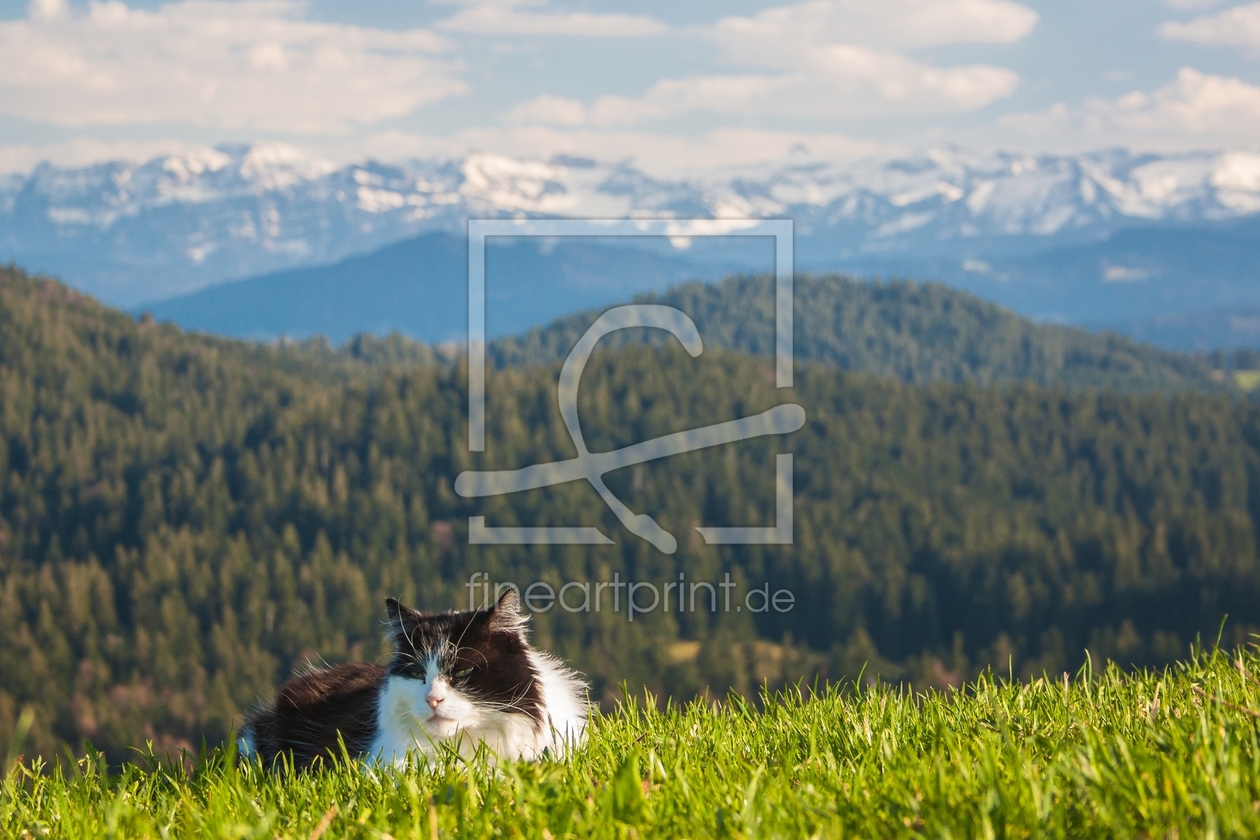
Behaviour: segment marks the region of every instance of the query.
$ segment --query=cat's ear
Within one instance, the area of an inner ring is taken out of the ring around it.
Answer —
[[[499,599],[490,614],[490,625],[493,630],[512,632],[523,634],[528,617],[521,611],[519,592],[513,587],[509,587]]]
[[[423,614],[407,607],[394,598],[386,598],[387,619],[387,636],[397,645],[401,644],[403,640],[411,640],[416,628],[424,618]]]

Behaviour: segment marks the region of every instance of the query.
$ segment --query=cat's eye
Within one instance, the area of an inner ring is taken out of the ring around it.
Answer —
[[[475,670],[472,666],[455,671],[453,674],[454,677],[459,678],[463,678],[468,676]]]

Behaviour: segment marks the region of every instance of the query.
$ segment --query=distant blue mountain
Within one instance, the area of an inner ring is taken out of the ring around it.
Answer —
[[[383,334],[395,331],[429,343],[464,339],[467,332],[467,247],[465,238],[435,232],[329,265],[278,272],[221,285],[143,307],[161,321],[173,321],[183,328],[236,337],[264,339],[324,335],[337,344],[361,332]],[[524,240],[489,241],[486,258],[487,330],[490,337],[519,333],[574,311],[616,302],[636,293],[661,290],[688,279],[714,279],[735,267],[692,263],[685,258],[586,238],[580,241]],[[762,265],[772,265],[769,241]]]
[[[1246,219],[1207,227],[1152,227],[1121,231],[1102,241],[1027,255],[973,259],[873,258],[839,265],[855,276],[938,280],[980,296],[1033,319],[1112,330],[1171,349],[1255,346],[1260,338],[1242,327],[1256,322],[1229,312],[1260,307],[1260,220]],[[188,329],[260,339],[325,335],[337,344],[360,332],[383,334],[394,331],[428,342],[464,339],[467,324],[466,241],[458,235],[434,232],[330,265],[284,271],[222,285],[144,307],[160,319],[173,321]],[[642,292],[659,291],[688,279],[715,279],[732,272],[765,270],[773,264],[770,240],[734,253],[726,265],[676,249],[640,248],[620,240],[584,238],[573,240],[491,240],[487,253],[487,324],[490,337],[521,333],[570,313],[624,300]],[[1179,317],[1209,309],[1216,315]]]
[[[839,264],[854,276],[939,280],[1038,320],[1108,329],[1172,349],[1254,346],[1260,341],[1244,311],[1260,307],[1260,220],[1246,219],[1207,227],[1152,227],[1120,231],[1101,241],[1032,254],[980,259],[883,257]],[[218,286],[143,307],[162,320],[172,320],[185,328],[232,336],[264,339],[326,335],[337,344],[360,332],[383,334],[394,331],[431,343],[465,338],[467,318],[467,247],[464,237],[434,232],[329,265],[283,271]],[[643,292],[659,291],[688,279],[716,279],[728,273],[765,270],[773,263],[771,243],[746,244],[724,264],[683,250],[638,247],[621,240],[584,238],[572,240],[490,240],[487,252],[487,326],[490,337],[520,333],[570,313],[619,301]],[[831,264],[802,267],[828,269]]]
[[[905,256],[844,262],[841,267],[860,276],[898,276],[941,281],[978,295],[1033,319],[1104,328],[1212,309],[1260,306],[1260,221],[1253,217],[1209,226],[1151,226],[1120,231],[1098,242],[1044,250],[1033,254],[964,259],[917,259]],[[1185,346],[1180,339],[1155,329],[1138,337],[1171,347]]]
[[[1244,348],[1260,348],[1260,306],[1230,307],[1153,318],[1112,325],[1111,330],[1143,342],[1185,351],[1232,350]]]

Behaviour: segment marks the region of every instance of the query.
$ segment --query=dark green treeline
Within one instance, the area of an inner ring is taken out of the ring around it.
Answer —
[[[0,279],[0,733],[6,741],[22,708],[36,712],[28,753],[89,740],[121,760],[127,746],[153,738],[161,748],[226,737],[243,708],[305,662],[381,656],[381,601],[392,594],[432,610],[467,606],[470,573],[516,583],[621,580],[737,582],[733,606],[762,584],[795,593],[791,612],[657,612],[542,613],[534,618],[536,638],[590,675],[596,699],[612,699],[621,680],[679,698],[814,677],[855,677],[859,670],[925,685],[952,684],[990,664],[1022,674],[1062,671],[1091,655],[1150,665],[1181,656],[1198,634],[1213,639],[1226,612],[1230,642],[1260,626],[1260,409],[1212,396],[1122,396],[1021,386],[906,385],[804,364],[791,391],[775,390],[771,362],[710,348],[697,360],[675,347],[628,347],[595,356],[584,377],[580,407],[588,443],[596,451],[756,412],[788,400],[806,407],[807,427],[792,435],[693,453],[609,475],[609,486],[637,512],[649,513],[680,540],[671,557],[624,531],[589,486],[578,483],[486,501],[461,500],[451,487],[461,469],[515,467],[574,456],[555,403],[556,367],[507,369],[490,376],[485,457],[468,456],[462,371],[434,365],[333,371],[297,353],[193,336],[111,311],[58,285],[10,271]],[[775,453],[794,453],[796,538],[793,546],[706,547],[696,525],[770,525]],[[467,517],[484,514],[491,525],[599,525],[616,545],[531,548],[468,546]]]
[[[1023,382],[1074,389],[1101,388],[1125,392],[1172,392],[1191,389],[1220,393],[1227,390],[1206,360],[1155,348],[1115,334],[1089,332],[1077,327],[1037,323],[977,297],[939,283],[904,281],[872,283],[839,275],[798,275],[794,281],[795,359],[917,384],[943,381],[984,385]],[[775,348],[774,281],[766,276],[735,276],[716,284],[694,282],[636,298],[637,302],[661,303],[681,309],[695,320],[708,347],[719,347],[759,356],[772,356]],[[599,312],[586,310],[520,335],[491,342],[488,355],[501,366],[544,363],[562,360]],[[672,341],[659,331],[626,330],[604,339],[609,348],[631,343]]]

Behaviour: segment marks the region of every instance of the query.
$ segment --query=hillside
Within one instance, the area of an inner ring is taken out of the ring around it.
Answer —
[[[1029,321],[995,305],[940,284],[903,281],[868,283],[837,275],[801,275],[794,282],[796,359],[918,384],[938,381],[989,384],[1023,381],[1074,388],[1109,388],[1122,391],[1199,389],[1221,391],[1204,362],[1115,335]],[[773,355],[775,343],[772,281],[765,277],[741,276],[715,284],[690,283],[659,294],[635,298],[640,302],[661,302],[690,314],[708,344],[754,355]],[[492,342],[489,357],[501,366],[531,364],[562,359],[599,312],[590,311],[572,315],[517,337]],[[618,333],[604,340],[614,346],[631,341],[664,341],[663,332]]]
[[[5,775],[0,832],[9,837],[315,838],[451,837],[662,838],[699,837],[1049,837],[1054,838],[1253,837],[1260,833],[1260,756],[1255,739],[1259,660],[1250,647],[1232,659],[1225,652],[1203,653],[1165,673],[1122,674],[1117,668],[1058,675],[1023,685],[988,675],[961,691],[913,696],[883,687],[763,697],[760,710],[738,700],[656,709],[632,703],[593,724],[589,744],[565,760],[497,767],[450,758],[424,767],[379,774],[342,764],[319,772],[282,776],[230,765],[232,755],[211,750],[190,773],[153,761],[112,773],[86,758],[75,773],[42,775],[28,764]]]
[[[381,600],[388,594],[437,610],[468,602],[468,576],[479,570],[495,581],[668,580],[719,581],[728,571],[742,592],[766,584],[796,594],[789,612],[648,612],[538,613],[536,637],[589,674],[596,699],[611,705],[622,682],[680,699],[817,676],[834,681],[864,672],[921,686],[956,684],[992,663],[1024,675],[1074,668],[1085,654],[1156,666],[1181,655],[1196,636],[1214,637],[1226,613],[1231,644],[1260,628],[1260,407],[1216,397],[1131,395],[939,383],[921,388],[802,363],[793,392],[776,391],[767,361],[710,347],[698,360],[673,347],[633,347],[597,354],[585,374],[580,410],[594,452],[757,412],[791,399],[806,408],[808,423],[796,435],[697,452],[608,475],[612,491],[679,537],[679,553],[665,556],[623,530],[589,486],[572,484],[474,503],[451,492],[455,476],[469,466],[507,468],[573,456],[554,404],[556,365],[506,369],[488,378],[487,454],[473,458],[464,449],[466,397],[459,368],[426,364],[322,377],[306,357],[182,333],[109,310],[54,283],[6,271],[0,284],[0,646],[0,732],[11,732],[22,708],[33,708],[32,754],[90,739],[116,759],[145,738],[164,748],[223,738],[242,709],[307,660],[377,657]],[[795,453],[795,545],[706,547],[696,524],[765,524],[773,508],[773,454]],[[484,514],[491,524],[598,525],[615,544],[550,549],[467,545],[467,517]]]

